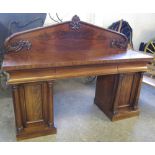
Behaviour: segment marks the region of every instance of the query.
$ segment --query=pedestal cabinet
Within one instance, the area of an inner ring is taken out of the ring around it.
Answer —
[[[142,73],[129,73],[127,74],[122,74],[110,75],[98,76],[97,79],[96,88],[95,103],[109,118],[113,121],[121,119],[130,117],[131,116],[138,115],[139,113],[138,105],[138,101],[141,84],[142,77]]]
[[[56,133],[56,130],[54,126],[53,109],[53,91],[52,93],[53,86],[53,82],[51,81],[49,82],[37,82],[19,85],[13,85],[12,87],[14,106],[16,123],[17,137],[18,139],[22,139],[30,137],[35,137],[40,135],[44,135],[52,133]]]

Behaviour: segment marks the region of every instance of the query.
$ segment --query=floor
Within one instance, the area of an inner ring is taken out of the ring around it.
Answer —
[[[76,79],[62,80],[56,81],[54,88],[55,119],[55,125],[57,128],[57,134],[30,139],[23,141],[73,141],[98,141],[96,142],[105,141],[155,141],[155,88],[145,84],[142,85],[142,88],[139,102],[141,111],[140,115],[141,116],[115,122],[111,122],[98,108],[93,102],[95,90],[95,83],[90,83],[92,84],[85,83],[85,79],[77,78]],[[0,141],[16,141],[15,134],[14,114],[13,111],[11,95],[9,90],[0,90]]]
[[[155,78],[151,78],[151,76],[145,75],[143,77],[143,83],[145,83],[154,87],[155,87]]]

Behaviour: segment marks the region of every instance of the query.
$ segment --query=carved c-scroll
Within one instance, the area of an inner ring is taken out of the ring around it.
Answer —
[[[109,45],[113,48],[115,48],[126,49],[127,47],[127,41],[125,40],[118,39],[114,39],[111,41],[111,45]]]
[[[80,18],[76,15],[74,17],[73,15],[72,21],[70,23],[70,28],[73,30],[79,30],[80,28],[80,24],[81,26],[80,22]]]
[[[31,46],[32,45],[30,41],[26,40],[22,40],[12,43],[6,47],[6,52],[10,52],[13,51],[17,52],[23,50],[23,49],[30,50]]]

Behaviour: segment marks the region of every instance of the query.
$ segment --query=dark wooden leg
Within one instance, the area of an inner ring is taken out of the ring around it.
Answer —
[[[142,79],[142,73],[132,73],[128,74],[108,75],[102,76],[98,76],[96,84],[96,93],[94,103],[113,121],[114,121],[139,115],[138,101],[140,90]]]
[[[53,105],[53,93],[52,91],[53,85],[52,81],[48,82],[38,82],[25,84],[15,85],[13,87],[13,93],[14,107],[16,123],[17,133],[17,139],[20,140],[22,139],[31,138],[44,135],[52,134],[56,133],[56,129],[54,126]]]

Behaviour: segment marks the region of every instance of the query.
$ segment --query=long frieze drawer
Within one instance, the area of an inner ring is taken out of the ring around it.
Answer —
[[[55,73],[55,69],[51,68],[49,69],[45,69],[25,70],[10,72],[8,76],[8,83],[11,84],[25,83],[32,82],[43,81],[51,79]]]
[[[147,66],[146,62],[131,62],[133,63],[129,62],[128,63],[118,64],[118,73],[123,73],[138,72],[143,72],[147,71]]]
[[[30,82],[43,81],[59,79],[63,78],[67,78],[85,76],[98,75],[113,74],[117,74],[117,65],[107,65],[103,64],[105,65],[93,65],[68,67],[48,68],[46,69],[28,70],[20,71],[11,72],[9,75],[8,83],[11,84],[26,83]]]
[[[57,79],[62,78],[75,77],[96,75],[96,76],[99,75],[113,74],[117,74],[117,66],[115,65],[107,65],[103,64],[105,65],[95,65],[83,66],[71,67],[57,68],[56,71],[55,78]]]

